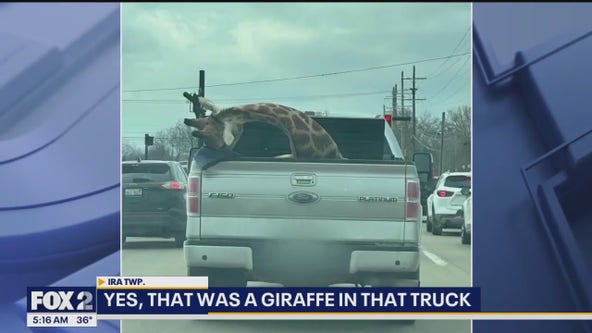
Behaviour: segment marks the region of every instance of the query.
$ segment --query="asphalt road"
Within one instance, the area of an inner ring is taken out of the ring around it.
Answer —
[[[431,333],[471,333],[471,325],[469,321],[451,320],[424,320],[408,325],[384,321],[323,321],[302,321],[298,320],[288,321],[254,321],[170,320],[124,320],[122,324],[122,333],[181,332],[210,332],[219,333],[242,332],[349,332],[393,332],[410,333],[414,332]],[[442,236],[435,236],[426,232],[424,222],[422,238],[421,275],[422,286],[470,286],[471,278],[471,256],[470,245],[461,245],[459,233],[445,231]],[[174,248],[172,241],[159,239],[130,238],[122,253],[123,265],[123,275],[150,276],[186,275],[186,270],[182,250]]]

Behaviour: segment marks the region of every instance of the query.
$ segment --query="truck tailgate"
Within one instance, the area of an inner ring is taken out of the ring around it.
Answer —
[[[201,172],[202,189],[201,222],[200,238],[303,239],[337,241],[366,241],[404,242],[405,237],[405,218],[405,200],[406,176],[414,174],[414,166],[395,161],[385,161],[379,164],[350,161],[328,162],[250,161],[225,161]]]

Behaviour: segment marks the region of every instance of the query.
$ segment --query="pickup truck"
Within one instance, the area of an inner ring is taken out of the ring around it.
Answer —
[[[312,117],[334,138],[346,160],[304,160],[278,157],[290,153],[289,140],[282,131],[268,124],[258,123],[245,124],[244,132],[231,154],[206,148],[193,148],[190,155],[187,197],[187,227],[184,255],[189,276],[208,276],[211,287],[245,287],[248,280],[280,283],[286,286],[325,286],[340,283],[376,286],[403,286],[416,287],[420,285],[420,241],[421,211],[419,178],[414,163],[405,159],[390,126],[382,119]]]

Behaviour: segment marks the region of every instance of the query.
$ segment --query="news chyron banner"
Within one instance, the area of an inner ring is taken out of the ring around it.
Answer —
[[[340,319],[344,315],[356,318],[355,314],[375,315],[376,319],[410,319],[404,314],[465,313],[480,312],[480,288],[373,288],[351,287],[297,288],[259,287],[251,288],[208,288],[207,277],[98,277],[96,287],[29,287],[27,303],[27,326],[32,327],[95,327],[98,320],[145,319],[207,319],[222,318],[233,319],[240,318],[249,319],[254,315],[272,317],[276,319],[295,319],[295,314],[306,320],[306,314],[311,314],[317,319]]]

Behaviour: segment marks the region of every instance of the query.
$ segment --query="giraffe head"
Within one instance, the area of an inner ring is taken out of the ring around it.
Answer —
[[[230,142],[226,142],[224,139],[224,135],[225,123],[214,116],[203,117],[203,118],[194,119],[184,118],[184,124],[195,128],[196,130],[192,132],[193,136],[203,139],[205,144],[209,147],[215,149],[222,149],[233,144]]]
[[[203,97],[198,97],[198,102],[202,110],[211,111],[211,115],[201,118],[194,119],[184,118],[184,124],[195,128],[197,130],[192,132],[193,136],[203,139],[206,146],[215,149],[219,149],[228,148],[232,149],[238,140],[238,134],[242,133],[242,126],[234,122],[225,121],[220,115],[222,109],[209,100]]]
[[[222,149],[226,148],[233,149],[242,134],[243,129],[242,125],[243,125],[242,121],[233,118],[229,119],[225,118],[221,115],[217,114],[213,114],[209,116],[201,118],[193,119],[185,118],[183,123],[186,125],[197,129],[191,133],[194,136],[203,139],[206,146],[215,149]]]

